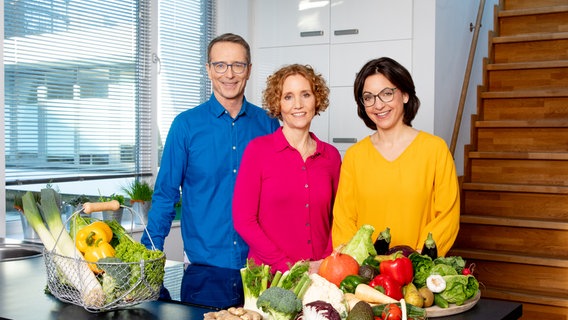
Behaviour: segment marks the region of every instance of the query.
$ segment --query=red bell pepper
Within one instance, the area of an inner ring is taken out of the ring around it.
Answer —
[[[379,274],[369,282],[369,286],[374,287],[372,288],[378,289],[386,295],[396,300],[399,300],[403,298],[402,285],[395,281],[391,276],[384,274]]]
[[[412,261],[408,257],[403,256],[390,260],[386,260],[381,262],[379,267],[380,269],[380,274],[389,275],[402,286],[403,286],[411,282],[413,278],[413,268]]]

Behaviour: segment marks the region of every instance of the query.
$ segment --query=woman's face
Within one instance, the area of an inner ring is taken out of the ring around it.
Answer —
[[[297,129],[305,129],[309,130],[312,119],[315,115],[316,105],[316,99],[311,87],[310,82],[299,74],[289,76],[284,80],[280,102],[280,110],[284,126],[287,127]]]
[[[373,95],[380,95],[385,100],[393,99],[388,102],[384,102],[378,97],[375,98],[375,102],[373,105],[365,107],[366,114],[376,125],[378,130],[388,130],[403,125],[404,105],[408,100],[408,95],[403,93],[383,75],[379,73],[378,74],[374,74],[366,78],[363,87],[363,96],[370,94]],[[395,88],[397,89],[391,90],[389,88]]]

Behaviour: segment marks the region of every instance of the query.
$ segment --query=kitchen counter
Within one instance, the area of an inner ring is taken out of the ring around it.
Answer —
[[[188,302],[187,298],[192,299],[197,295],[185,293],[180,299],[186,302],[160,300],[142,303],[125,309],[100,313],[90,313],[81,307],[61,302],[51,295],[44,293],[46,285],[46,274],[43,256],[21,260],[0,262],[0,314],[0,318],[15,319],[61,319],[154,319],[203,319],[203,314],[217,308],[204,306],[205,302],[197,300]],[[522,314],[522,304],[488,299],[481,299],[472,309],[464,313],[447,317],[435,318],[443,320],[511,320],[520,318]],[[208,284],[213,280],[220,279],[218,271],[212,270],[216,275],[206,277],[198,281],[188,279],[199,279],[199,273],[203,276],[207,274],[205,269],[197,268],[186,274],[182,283],[186,286],[197,286],[206,280]],[[184,275],[183,264],[167,262],[166,267],[166,278],[178,279]],[[174,284],[165,282],[166,288],[172,291],[172,298],[176,296],[178,289]],[[234,276],[230,281],[225,281],[229,287],[234,286]],[[218,293],[213,292],[214,297],[219,297]],[[195,294],[204,293],[200,289]],[[183,284],[176,280],[178,286]],[[234,298],[229,295],[229,300]],[[223,306],[228,302],[224,301]]]

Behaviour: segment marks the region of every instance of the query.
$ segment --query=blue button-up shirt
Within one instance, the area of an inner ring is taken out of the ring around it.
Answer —
[[[181,234],[184,242],[184,250],[191,263],[210,265],[234,269],[242,268],[246,262],[248,247],[234,229],[232,218],[232,196],[241,157],[248,142],[255,137],[273,132],[280,126],[278,120],[269,117],[264,110],[244,100],[241,110],[235,119],[228,113],[212,94],[209,101],[179,114],[172,123],[165,145],[152,199],[152,206],[148,216],[147,229],[156,248],[163,250],[164,241],[169,232],[175,215],[174,204],[178,202],[181,188],[182,196]],[[144,234],[141,242],[148,247],[152,247],[148,235]]]

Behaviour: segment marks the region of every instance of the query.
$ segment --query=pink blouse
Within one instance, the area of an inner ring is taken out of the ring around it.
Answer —
[[[274,133],[256,138],[249,143],[243,155],[236,182],[233,200],[233,220],[235,228],[249,246],[249,258],[253,258],[257,264],[263,263],[271,266],[272,272],[289,270],[289,265],[299,260],[319,260],[330,254],[332,250],[331,234],[332,210],[338,184],[341,161],[341,156],[335,147],[320,140],[311,132],[311,136],[317,143],[316,152],[304,162],[299,152],[288,144],[280,127]]]

